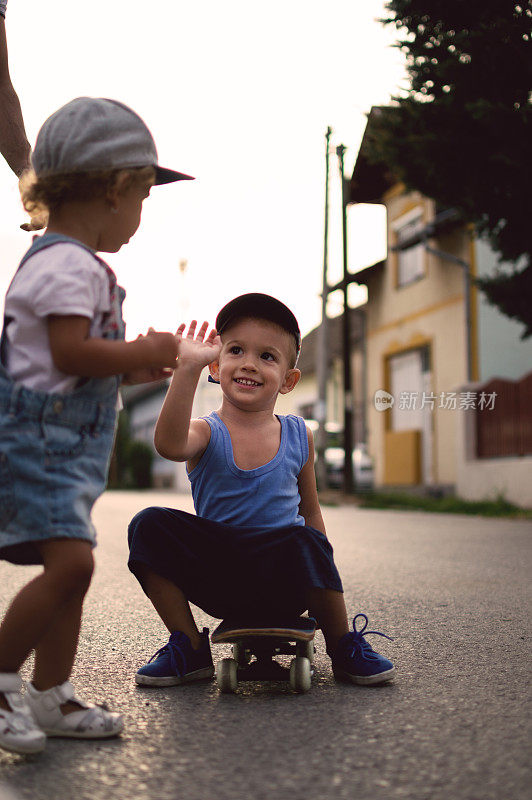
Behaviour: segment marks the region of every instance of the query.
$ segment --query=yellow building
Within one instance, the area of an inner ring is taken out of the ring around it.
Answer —
[[[368,286],[368,300],[366,310],[367,389],[366,402],[369,451],[374,461],[376,486],[419,486],[455,489],[457,481],[457,466],[461,462],[463,427],[461,418],[476,400],[475,387],[493,377],[520,378],[532,365],[532,344],[519,341],[520,327],[486,304],[470,279],[496,262],[484,243],[476,240],[470,226],[460,223],[455,212],[437,207],[434,201],[416,192],[409,192],[381,167],[370,163],[366,156],[366,144],[373,120],[379,112],[378,108],[372,110],[350,184],[349,203],[382,203],[387,211],[387,258],[353,275],[353,281]],[[493,359],[494,348],[498,348],[501,357]]]

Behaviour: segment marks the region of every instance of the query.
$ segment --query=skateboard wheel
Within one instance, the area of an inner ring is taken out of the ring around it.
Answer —
[[[313,663],[314,659],[315,649],[313,641],[308,641],[306,642],[299,642],[297,646],[297,655],[299,656],[308,658],[311,664]]]
[[[251,656],[242,643],[238,642],[232,645],[232,654],[233,658],[239,666],[246,666],[251,661]]]
[[[237,662],[232,658],[225,658],[217,663],[216,670],[216,677],[219,690],[223,693],[232,693],[236,690],[238,681],[237,678]]]
[[[310,660],[306,657],[300,656],[296,656],[292,661],[290,665],[290,685],[293,690],[299,693],[303,693],[309,691],[311,687],[311,667]]]

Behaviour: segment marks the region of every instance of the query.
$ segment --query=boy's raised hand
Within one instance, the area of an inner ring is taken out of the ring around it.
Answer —
[[[187,362],[203,368],[217,359],[221,350],[221,340],[214,329],[206,336],[209,326],[208,322],[204,321],[196,334],[197,321],[195,319],[190,323],[188,331],[185,336],[185,324],[180,325],[176,333],[176,338],[179,344],[179,362]]]

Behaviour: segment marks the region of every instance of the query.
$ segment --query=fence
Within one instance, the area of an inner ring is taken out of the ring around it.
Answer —
[[[479,388],[478,393],[483,392],[488,396],[495,394],[495,400],[492,407],[476,408],[476,430],[477,458],[492,458],[510,456],[522,456],[532,454],[532,372],[517,381],[494,379]]]

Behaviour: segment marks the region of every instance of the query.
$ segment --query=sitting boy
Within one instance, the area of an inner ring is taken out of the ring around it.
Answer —
[[[216,618],[280,613],[293,615],[308,610],[322,630],[335,677],[361,685],[390,681],[395,671],[392,663],[374,651],[363,635],[368,621],[360,631],[349,629],[342,585],[325,531],[316,488],[312,434],[301,417],[275,415],[277,395],[291,392],[301,377],[296,365],[300,347],[300,331],[295,317],[283,303],[267,295],[252,293],[235,298],[218,313],[215,333],[204,322],[197,333],[194,321],[184,337],[184,324],[179,329],[179,359],[155,429],[155,446],[161,455],[173,461],[186,461],[197,516],[169,508],[150,507],[137,514],[129,525],[129,565],[171,635],[169,640],[136,675],[136,683],[163,687],[211,677],[214,673],[207,628],[199,633],[190,609],[189,601]],[[201,419],[190,419],[193,401],[200,374],[208,364],[211,378],[220,384],[223,398],[219,410]]]

